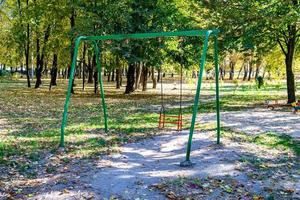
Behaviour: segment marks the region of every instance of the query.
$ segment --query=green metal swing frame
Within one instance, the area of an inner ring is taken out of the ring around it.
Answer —
[[[93,43],[96,57],[96,65],[98,70],[98,74],[102,104],[104,123],[105,132],[108,132],[108,122],[107,109],[105,101],[104,91],[102,78],[101,53],[98,46],[98,41],[111,40],[139,39],[145,39],[165,37],[189,37],[194,36],[205,37],[204,41],[201,55],[199,69],[200,67],[199,73],[196,93],[194,101],[194,105],[192,118],[187,146],[186,154],[186,158],[182,165],[187,166],[191,164],[190,159],[193,135],[194,133],[196,119],[198,112],[199,101],[204,69],[206,60],[210,37],[213,37],[214,49],[215,82],[216,84],[216,97],[217,129],[217,144],[221,143],[220,142],[220,134],[221,130],[220,119],[220,107],[219,84],[219,76],[218,53],[218,36],[219,30],[191,30],[187,31],[166,32],[152,33],[125,34],[115,35],[91,36],[81,36],[77,38],[75,42],[74,53],[71,66],[71,70],[67,93],[61,126],[60,147],[64,147],[64,143],[65,129],[67,122],[68,109],[70,102],[72,85],[74,77],[76,64],[80,43],[84,41],[89,41]]]

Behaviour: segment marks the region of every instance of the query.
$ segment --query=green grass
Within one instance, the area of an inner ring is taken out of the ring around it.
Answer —
[[[226,129],[222,131],[222,137],[225,137],[230,139],[234,141],[252,143],[270,148],[276,149],[284,151],[289,151],[294,153],[295,155],[300,156],[300,142],[298,139],[298,141],[287,135],[283,135],[275,133],[271,133],[271,132],[263,134],[260,134],[256,136],[247,134],[246,133],[238,132],[227,129]]]
[[[257,144],[267,146],[271,148],[287,150],[291,150],[292,151],[298,156],[300,156],[300,141],[297,141],[295,140],[291,137],[287,135],[279,135],[275,133],[269,133],[265,134],[262,134],[258,136],[257,136],[252,140]]]

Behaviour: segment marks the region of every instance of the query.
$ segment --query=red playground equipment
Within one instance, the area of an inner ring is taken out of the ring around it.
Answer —
[[[164,101],[163,82],[161,77],[161,106],[159,114],[159,117],[158,128],[165,128],[165,124],[176,124],[177,126],[177,131],[182,131],[183,124],[182,109],[182,93],[183,75],[183,68],[181,65],[180,83],[180,101],[179,106],[180,104],[178,115],[173,114],[173,115],[166,114],[166,108],[164,102]]]

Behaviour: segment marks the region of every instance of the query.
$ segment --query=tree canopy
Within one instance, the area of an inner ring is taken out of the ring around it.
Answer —
[[[40,87],[42,72],[49,69],[55,56],[58,60],[58,70],[67,70],[73,53],[74,39],[80,35],[92,35],[121,34],[199,29],[221,29],[220,41],[221,53],[220,72],[226,72],[226,59],[229,59],[230,79],[235,78],[234,73],[236,64],[241,60],[248,66],[247,71],[250,76],[254,65],[258,66],[256,74],[260,73],[263,63],[269,62],[264,66],[275,67],[274,60],[270,60],[272,53],[280,49],[283,56],[288,90],[288,102],[295,101],[295,82],[294,78],[295,56],[298,55],[299,43],[300,6],[298,0],[290,0],[286,1],[276,0],[265,1],[245,0],[240,1],[236,0],[228,1],[219,0],[195,1],[173,0],[164,1],[160,0],[151,1],[123,0],[104,1],[92,0],[63,0],[59,2],[52,0],[2,0],[0,4],[0,63],[7,66],[16,67],[25,66],[28,72],[30,64],[34,64],[37,81],[35,87]],[[135,63],[134,69],[138,68],[136,63],[142,64],[146,70],[153,67],[157,69],[165,62],[183,64],[186,69],[194,70],[196,56],[199,51],[199,40],[192,38],[182,40],[182,38],[175,38],[170,40],[136,40],[117,42],[109,41],[101,44],[103,51],[104,61],[111,60],[105,64],[107,69],[114,69],[118,68],[116,59],[120,59],[127,64]],[[93,68],[92,50],[86,45],[80,49],[82,56],[87,58],[81,59],[89,68]],[[111,68],[110,63],[114,63],[115,67]]]

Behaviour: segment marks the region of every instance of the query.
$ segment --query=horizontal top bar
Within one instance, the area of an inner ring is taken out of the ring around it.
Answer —
[[[202,36],[217,35],[219,32],[220,31],[216,29],[214,30],[195,30],[183,31],[167,32],[147,33],[127,34],[112,35],[94,36],[81,36],[76,39],[81,40],[114,40],[133,39],[145,39],[149,38],[168,37],[172,37],[189,36],[187,37],[194,36]]]

